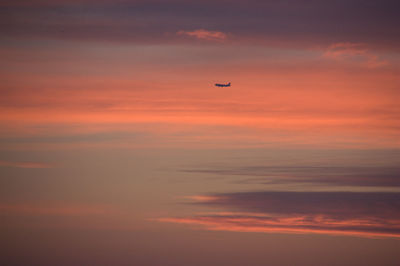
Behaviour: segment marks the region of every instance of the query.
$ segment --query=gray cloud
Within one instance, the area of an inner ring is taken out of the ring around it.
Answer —
[[[373,167],[375,166],[352,167],[348,166],[344,167],[336,166],[332,167],[324,166],[242,166],[244,167],[220,168],[217,167],[208,169],[192,169],[182,170],[185,172],[189,172],[211,174],[231,176],[245,176],[246,178],[234,182],[241,183],[271,184],[306,183],[325,184],[329,185],[348,186],[379,186],[400,187],[400,168],[395,166],[389,167]]]
[[[233,210],[280,214],[315,215],[327,215],[338,219],[349,218],[372,217],[389,219],[390,218],[400,219],[400,193],[372,192],[244,192],[238,193],[217,194],[213,195],[213,200],[206,201],[199,203],[213,206],[222,207]]]

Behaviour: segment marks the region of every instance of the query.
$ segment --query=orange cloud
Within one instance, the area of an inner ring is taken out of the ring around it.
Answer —
[[[308,233],[337,234],[367,237],[373,236],[388,237],[400,237],[400,215],[398,209],[400,198],[400,193],[368,192],[294,192],[284,191],[278,192],[266,191],[264,192],[244,192],[215,194],[205,201],[200,198],[193,206],[222,207],[222,211],[209,214],[199,214],[183,217],[165,217],[157,220],[161,222],[168,222],[201,226],[208,230],[220,230],[244,232]]]
[[[190,199],[196,202],[211,202],[217,200],[218,198],[217,196],[203,195],[196,195],[192,196],[188,196],[184,198]]]
[[[247,214],[247,215],[231,213],[217,213],[217,214],[206,216],[183,217],[177,218],[161,218],[157,221],[201,226],[207,230],[225,231],[246,232],[277,233],[295,233],[306,234],[311,233],[337,235],[350,235],[362,237],[391,237],[400,238],[400,220],[390,220],[380,221],[373,218],[367,219],[355,219],[337,220],[319,215],[311,216],[297,216],[281,217],[262,215],[255,215]]]
[[[176,34],[179,35],[187,36],[203,40],[215,41],[219,41],[224,40],[227,38],[227,34],[217,31],[210,31],[202,29],[197,29],[199,30],[190,31],[186,31],[182,30],[177,32]]]

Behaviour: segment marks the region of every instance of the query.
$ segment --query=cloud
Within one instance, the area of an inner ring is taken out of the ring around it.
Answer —
[[[172,217],[160,218],[159,221],[196,225],[209,230],[220,230],[246,232],[305,233],[316,233],[342,235],[352,235],[364,237],[400,237],[400,193],[346,192],[247,192],[245,193],[232,193],[211,195],[215,200],[201,201],[197,202],[199,205],[218,208],[224,210],[209,214],[199,214],[187,217]]]
[[[217,31],[210,31],[202,29],[197,29],[199,30],[189,31],[184,31],[182,30],[177,32],[176,34],[182,36],[187,36],[202,40],[217,41],[221,41],[226,39],[227,38],[227,34]]]
[[[103,215],[112,213],[113,211],[110,206],[96,205],[85,205],[81,204],[77,205],[69,204],[0,204],[0,213],[3,214],[25,215],[42,216],[75,216],[98,215]]]
[[[216,167],[205,169],[190,169],[182,170],[183,172],[211,174],[229,176],[242,176],[247,178],[240,180],[235,180],[236,183],[257,184],[318,184],[344,186],[379,187],[400,187],[400,168],[393,166],[380,167],[368,166],[359,166],[357,167],[345,166],[274,166],[252,165],[254,166]]]
[[[204,195],[192,195],[194,196],[189,196],[185,197],[185,198],[193,200],[197,202],[205,202],[217,200],[218,198],[214,196]]]
[[[357,62],[362,65],[369,68],[376,68],[384,66],[388,64],[388,61],[380,59],[378,56],[369,51],[363,43],[358,43],[342,42],[344,43],[336,43],[331,45],[323,55],[324,57],[340,61],[348,61]]]
[[[95,1],[91,0],[59,1],[40,0],[36,1],[8,1],[1,2],[0,7],[4,8],[3,17],[4,22],[0,27],[5,36],[21,36],[35,38],[86,40],[97,40],[140,43],[167,43],[175,40],[165,37],[164,32],[177,32],[184,24],[186,28],[197,29],[207,27],[216,28],[223,32],[229,32],[250,43],[267,41],[292,46],[303,44],[314,45],[318,43],[326,44],[343,40],[354,42],[372,43],[398,50],[399,36],[397,30],[398,21],[396,12],[398,3],[391,0],[368,2],[356,0],[303,3],[302,1],[266,1],[251,0],[245,3],[237,0],[230,1],[228,6],[225,0],[209,1],[190,1],[176,0],[167,2],[159,0],[146,1],[126,0],[111,1],[107,0]]]
[[[20,162],[4,161],[0,161],[0,167],[5,167],[24,168],[35,168],[39,169],[44,168],[50,168],[55,167],[52,165],[47,163],[33,162]]]
[[[321,216],[292,216],[286,217],[264,216],[256,216],[224,215],[215,214],[207,216],[198,216],[182,218],[165,218],[159,219],[159,221],[193,225],[199,225],[204,227],[208,230],[223,231],[248,232],[275,233],[293,233],[304,234],[313,233],[333,235],[350,235],[364,237],[400,237],[400,226],[398,226],[400,220],[383,221],[367,220],[336,220]]]

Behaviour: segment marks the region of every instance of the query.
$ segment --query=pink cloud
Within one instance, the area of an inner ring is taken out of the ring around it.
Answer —
[[[215,196],[205,195],[195,195],[193,196],[188,196],[184,198],[186,198],[194,201],[195,202],[211,202],[216,200],[220,197]]]
[[[362,65],[369,68],[375,68],[384,66],[389,63],[385,60],[380,59],[377,55],[373,54],[363,43],[357,43],[343,42],[341,43],[337,43],[330,45],[323,55],[326,59],[327,58],[333,59],[339,61],[354,61],[358,62]]]
[[[185,31],[183,30],[179,31],[176,33],[177,35],[186,36],[192,37],[197,39],[213,41],[219,41],[224,40],[227,38],[227,34],[217,31],[210,31],[202,29],[197,29],[199,30],[189,31]]]
[[[199,226],[207,230],[220,231],[250,232],[271,233],[291,233],[306,234],[310,233],[336,235],[350,235],[362,237],[400,237],[399,229],[400,231],[399,220],[394,219],[381,221],[373,218],[355,219],[333,219],[329,217],[321,215],[294,215],[281,217],[272,215],[244,213],[218,213],[210,215],[201,215],[189,217],[161,218],[157,221]]]
[[[299,233],[306,234],[310,233],[340,235],[351,235],[363,237],[400,237],[400,217],[397,206],[400,200],[400,193],[370,192],[267,192],[245,192],[205,195],[210,197],[205,201],[197,196],[193,198],[196,205],[223,208],[219,211],[210,213],[200,213],[179,217],[161,217],[156,221],[183,224],[199,227],[208,230],[246,232],[281,233]]]

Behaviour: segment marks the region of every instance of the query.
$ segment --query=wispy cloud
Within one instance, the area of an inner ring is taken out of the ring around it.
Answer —
[[[44,216],[76,216],[99,215],[103,215],[108,214],[113,212],[110,206],[100,205],[68,204],[35,204],[29,203],[27,204],[0,204],[0,213],[5,214],[23,215]]]
[[[358,166],[359,167],[343,166],[277,166],[253,165],[251,166],[213,167],[202,169],[191,169],[181,170],[184,172],[188,172],[210,174],[229,176],[240,176],[245,177],[241,180],[235,180],[236,183],[271,184],[278,184],[301,183],[346,186],[379,187],[400,187],[400,169],[394,166],[390,167]]]
[[[219,31],[210,31],[203,29],[197,29],[199,30],[190,31],[186,31],[182,30],[177,32],[176,34],[180,36],[187,36],[198,39],[202,40],[215,41],[221,41],[226,39],[227,38],[227,34],[224,33]]]
[[[163,218],[158,221],[202,226],[208,230],[223,231],[248,232],[275,233],[297,233],[302,234],[313,233],[335,235],[349,235],[365,237],[400,237],[400,226],[398,226],[400,220],[393,220],[377,221],[373,219],[337,220],[322,216],[290,216],[286,217],[266,216],[252,216],[215,214],[206,216],[202,215],[190,217],[178,218]]]
[[[380,58],[369,50],[366,45],[361,43],[356,43],[344,42],[342,43],[336,43],[331,45],[324,53],[324,57],[329,58],[340,61],[348,61],[357,62],[362,65],[369,68],[375,68],[384,66],[388,65],[388,61],[384,60]]]
[[[168,217],[159,219],[158,221],[197,225],[209,230],[219,230],[249,232],[303,233],[314,233],[350,235],[365,237],[400,237],[400,193],[383,193],[321,192],[249,192],[245,193],[216,194],[212,196],[215,200],[199,201],[197,204],[222,208],[222,212],[195,215],[187,217]]]
[[[4,161],[0,161],[0,167],[5,167],[24,168],[39,168],[37,169],[44,168],[53,168],[54,166],[54,165],[46,163],[36,162],[22,162]]]

